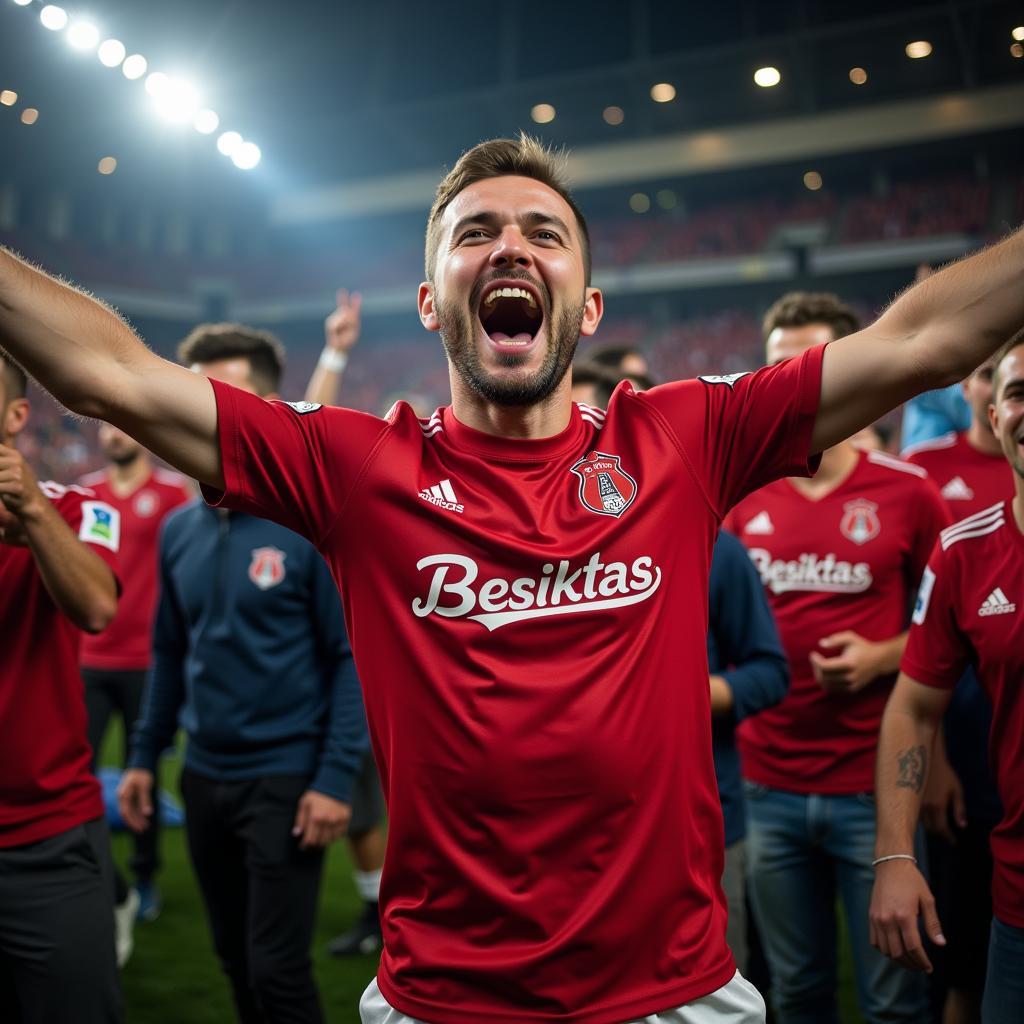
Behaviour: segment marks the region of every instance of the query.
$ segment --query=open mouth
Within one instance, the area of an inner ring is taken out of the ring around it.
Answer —
[[[504,348],[526,348],[534,341],[542,326],[544,319],[543,311],[535,294],[526,288],[499,283],[485,290],[479,309],[479,318],[486,334],[494,344]]]

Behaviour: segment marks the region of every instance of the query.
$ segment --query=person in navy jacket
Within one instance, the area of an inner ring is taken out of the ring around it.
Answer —
[[[788,665],[761,580],[742,543],[727,531],[720,532],[713,551],[709,588],[709,629],[707,641],[711,692],[714,761],[725,827],[725,869],[723,877],[729,912],[727,939],[741,973],[746,975],[747,962],[744,868],[745,809],[738,752],[734,737],[735,727],[745,718],[780,702],[787,693],[789,681]]]
[[[241,1022],[318,1022],[324,1020],[309,955],[326,845],[344,835],[350,816],[353,783],[369,744],[362,700],[345,629],[341,602],[324,560],[314,546],[290,530],[253,516],[211,509],[198,500],[174,512],[164,524],[160,546],[160,597],[154,630],[153,659],[142,715],[133,734],[129,764],[119,792],[122,813],[131,828],[145,828],[152,808],[156,761],[181,725],[188,737],[181,780],[189,848],[219,958],[231,984],[237,1013]],[[283,366],[280,345],[268,335],[235,325],[208,325],[195,329],[178,353],[196,371],[273,398]]]

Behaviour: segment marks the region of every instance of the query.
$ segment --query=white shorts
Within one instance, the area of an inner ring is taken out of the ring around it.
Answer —
[[[765,1002],[757,989],[737,972],[728,983],[710,994],[673,1009],[665,1010],[624,1024],[765,1024]],[[401,1013],[389,1005],[381,993],[375,978],[363,993],[359,1007],[361,1024],[426,1024]]]

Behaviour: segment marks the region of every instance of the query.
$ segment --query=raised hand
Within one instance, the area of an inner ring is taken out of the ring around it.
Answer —
[[[359,338],[361,322],[360,318],[361,302],[361,294],[357,292],[350,293],[345,289],[339,289],[336,294],[336,309],[325,319],[325,342],[328,348],[347,354],[354,346]]]

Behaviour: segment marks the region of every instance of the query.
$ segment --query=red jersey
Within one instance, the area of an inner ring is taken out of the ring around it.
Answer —
[[[3,631],[3,655],[0,659],[0,847],[12,847],[39,841],[104,814],[99,785],[91,771],[91,751],[88,743],[83,686],[77,665],[81,632],[57,609],[45,587],[29,548],[0,545],[0,621]],[[40,487],[78,537],[115,570],[120,528],[118,513],[87,489],[44,483]]]
[[[744,721],[738,731],[744,776],[752,782],[800,793],[849,794],[874,790],[874,762],[881,717],[896,674],[879,677],[854,695],[831,695],[815,680],[809,658],[811,650],[832,657],[839,651],[818,647],[818,640],[848,629],[876,642],[899,634],[906,628],[912,597],[938,533],[948,520],[941,498],[923,470],[880,452],[859,453],[856,469],[833,491],[817,501],[806,498],[787,480],[779,480],[744,500],[731,512],[726,525],[744,541],[767,589],[791,670],[790,691],[781,703]]]
[[[167,513],[195,497],[187,479],[180,474],[156,467],[142,484],[129,495],[122,497],[115,494],[107,469],[85,476],[80,483],[95,491],[100,499],[119,511],[121,519],[121,541],[120,558],[123,589],[114,621],[102,633],[82,636],[81,663],[84,667],[105,670],[144,670],[149,667],[152,625],[158,596],[158,548],[160,527]]]
[[[997,784],[1005,815],[990,837],[994,861],[993,904],[995,916],[1008,925],[1024,929],[1024,686],[1024,537],[1016,524],[1010,502],[1003,501],[943,531],[924,575],[901,670],[920,684],[952,690],[968,665],[973,665],[994,706],[990,750]]]
[[[966,517],[1014,495],[1013,473],[1002,453],[991,455],[977,450],[969,444],[966,432],[951,432],[913,446],[903,454],[907,461],[924,468],[939,488],[949,507],[953,521]]]
[[[622,384],[606,411],[574,405],[567,428],[549,439],[517,440],[476,432],[444,408],[422,421],[402,402],[384,420],[343,409],[265,401],[214,381],[227,505],[277,521],[311,539],[325,556],[339,585],[389,810],[389,840],[380,895],[385,944],[377,981],[386,1000],[404,1014],[439,1024],[557,1022],[616,1024],[699,998],[729,981],[736,968],[725,942],[722,822],[712,759],[706,641],[709,564],[720,518],[733,501],[776,476],[805,472],[820,390],[822,351],[814,350],[797,360],[751,374],[678,382],[638,394]]]

